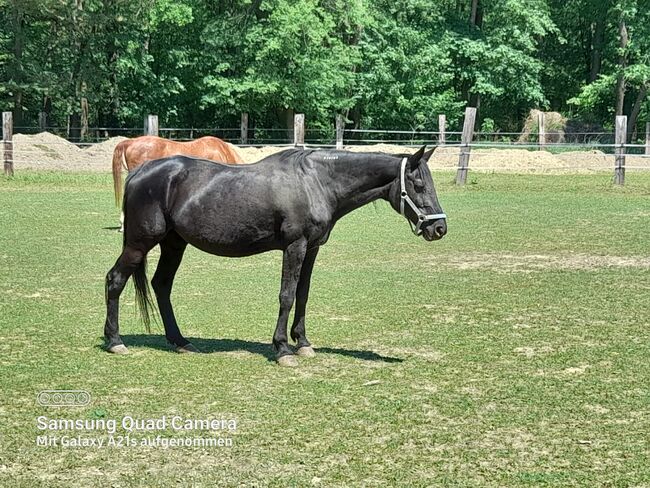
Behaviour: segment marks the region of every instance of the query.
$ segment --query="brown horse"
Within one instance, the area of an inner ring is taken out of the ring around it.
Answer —
[[[186,142],[179,142],[153,136],[142,136],[120,142],[115,148],[113,158],[112,167],[116,205],[120,207],[122,194],[122,166],[131,171],[146,162],[176,155],[181,155],[221,162],[238,164],[244,162],[231,145],[220,139],[209,136]]]

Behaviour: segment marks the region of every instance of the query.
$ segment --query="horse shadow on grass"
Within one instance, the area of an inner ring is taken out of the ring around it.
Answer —
[[[186,338],[203,353],[211,353],[243,351],[262,356],[269,361],[275,361],[276,357],[270,344],[254,341],[230,339],[217,339],[190,337]],[[335,354],[367,361],[380,361],[390,363],[402,363],[404,359],[381,355],[372,351],[325,347],[314,347],[315,353]],[[151,334],[140,334],[136,335],[121,335],[127,346],[144,347],[166,351],[173,352],[173,348],[168,344],[164,336]]]

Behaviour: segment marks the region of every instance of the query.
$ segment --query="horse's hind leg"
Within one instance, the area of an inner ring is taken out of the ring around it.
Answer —
[[[161,254],[156,271],[151,282],[156,296],[158,305],[164,325],[166,338],[169,343],[175,346],[177,352],[199,352],[196,348],[182,336],[175,317],[170,299],[174,278],[182,259],[187,243],[172,230],[160,244]]]
[[[290,334],[292,339],[296,342],[297,348],[297,353],[299,356],[310,357],[316,355],[306,335],[305,324],[306,307],[309,294],[310,284],[313,267],[320,247],[308,249],[303,262],[297,287],[296,300],[296,305],[293,323]]]
[[[107,310],[107,315],[104,329],[104,333],[106,341],[106,349],[110,352],[118,354],[124,354],[128,352],[127,348],[124,345],[119,334],[119,298],[129,278],[133,273],[142,263],[145,257],[146,253],[140,250],[126,246],[115,264],[107,274],[105,287]]]

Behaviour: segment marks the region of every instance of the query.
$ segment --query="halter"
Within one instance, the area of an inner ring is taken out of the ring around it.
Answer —
[[[401,162],[400,175],[400,214],[406,218],[411,228],[412,232],[416,235],[420,235],[422,232],[421,226],[426,222],[440,219],[446,219],[446,214],[442,213],[434,214],[424,214],[411,199],[406,191],[405,176],[406,166],[408,158],[404,157]],[[414,225],[410,219],[405,214],[405,203],[407,203],[418,217],[417,224]]]

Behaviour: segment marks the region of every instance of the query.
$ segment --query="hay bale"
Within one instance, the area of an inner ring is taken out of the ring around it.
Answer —
[[[553,143],[559,143],[564,142],[565,136],[565,128],[567,123],[567,119],[557,112],[543,112],[545,115],[545,122],[546,142]],[[532,109],[524,122],[524,126],[521,134],[518,140],[519,143],[538,142],[539,127],[538,125],[540,110]]]

